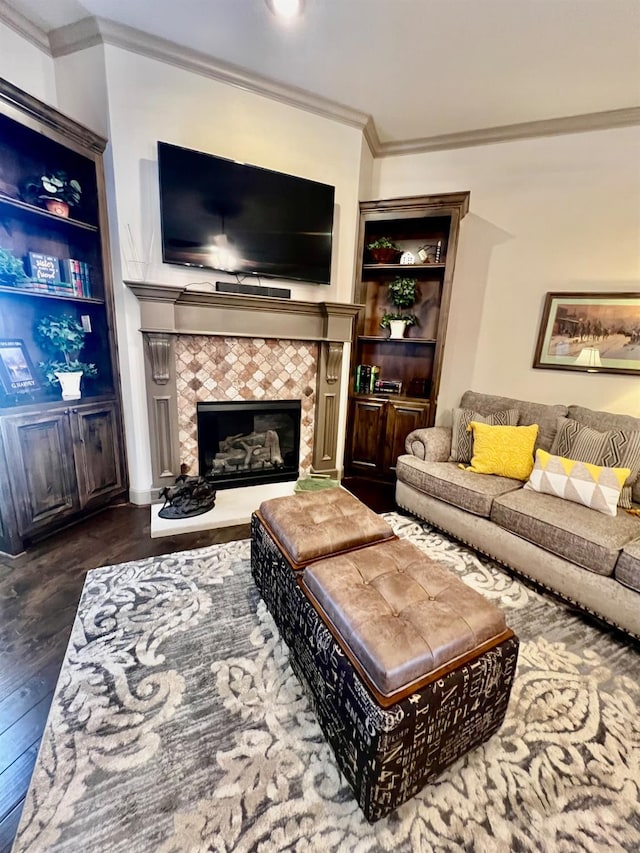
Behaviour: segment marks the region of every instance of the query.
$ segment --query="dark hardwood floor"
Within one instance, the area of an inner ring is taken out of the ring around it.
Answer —
[[[96,567],[249,537],[249,525],[156,539],[150,539],[150,509],[127,504],[113,507],[36,545],[14,560],[0,554],[0,853],[10,850],[19,820],[41,737],[87,570]]]

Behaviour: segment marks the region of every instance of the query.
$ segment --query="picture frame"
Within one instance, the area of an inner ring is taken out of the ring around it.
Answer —
[[[23,393],[31,393],[39,388],[41,384],[37,381],[34,368],[23,340],[19,339],[0,339],[0,390],[7,396]]]
[[[640,293],[547,293],[533,363],[533,368],[556,369],[595,373],[640,374]]]

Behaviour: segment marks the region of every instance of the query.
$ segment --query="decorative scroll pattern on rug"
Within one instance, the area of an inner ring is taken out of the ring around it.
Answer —
[[[324,851],[538,851],[634,851],[640,848],[640,662],[637,647],[600,628],[555,601],[539,595],[492,563],[406,516],[387,515],[397,532],[441,560],[466,582],[501,605],[521,641],[518,668],[505,723],[489,742],[463,757],[395,813],[373,825],[367,824],[342,777],[288,662],[287,651],[250,579],[248,541],[90,571],[25,806],[15,852],[99,850],[120,851]]]

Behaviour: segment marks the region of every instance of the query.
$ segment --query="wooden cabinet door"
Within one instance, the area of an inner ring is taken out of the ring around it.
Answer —
[[[386,404],[385,400],[365,399],[354,399],[351,410],[351,444],[350,448],[351,466],[354,472],[368,473],[372,474],[381,472],[381,445],[384,434],[384,429],[386,414]]]
[[[52,522],[76,511],[79,505],[73,459],[73,450],[68,409],[52,411],[42,415],[28,414],[3,418],[2,427],[6,454],[10,472],[9,476],[19,533],[24,536],[37,532]]]
[[[123,486],[122,460],[116,407],[114,403],[99,404],[74,407],[71,411],[72,415],[75,460],[77,475],[80,506],[84,507],[89,503],[121,490]]]
[[[405,438],[413,430],[427,425],[429,413],[429,403],[425,403],[396,401],[390,400],[388,406],[386,425],[386,431],[383,468],[385,474],[395,475],[395,467],[398,456],[405,453]]]

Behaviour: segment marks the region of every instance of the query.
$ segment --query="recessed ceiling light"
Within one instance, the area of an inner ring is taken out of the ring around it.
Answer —
[[[291,19],[301,14],[303,7],[304,0],[265,0],[266,3],[270,11],[275,15],[282,18]]]

